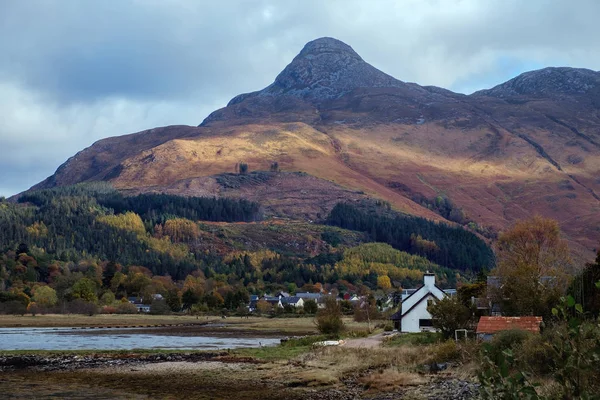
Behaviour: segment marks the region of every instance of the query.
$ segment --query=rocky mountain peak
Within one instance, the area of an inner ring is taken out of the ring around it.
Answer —
[[[352,47],[341,41],[330,37],[323,37],[307,43],[297,56],[295,59],[310,58],[320,57],[325,54],[329,54],[329,58],[338,59],[343,58],[349,60],[353,60],[356,62],[363,62],[362,58],[352,49]]]
[[[583,69],[563,67],[550,67],[542,69],[526,72],[510,80],[491,89],[477,92],[476,95],[486,95],[496,97],[504,98],[522,95],[538,96],[569,95],[583,94],[595,88],[600,87],[600,72],[596,72],[588,69]]]
[[[248,98],[258,96],[278,96],[283,95],[297,97],[312,103],[338,98],[357,88],[388,87],[402,87],[404,83],[384,73],[367,63],[348,45],[334,38],[324,37],[309,42],[284,70],[276,78],[274,83],[261,91],[240,95],[231,100],[229,105],[233,105],[241,102]]]

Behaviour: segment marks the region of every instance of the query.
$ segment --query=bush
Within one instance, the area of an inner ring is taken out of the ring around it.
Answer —
[[[461,355],[460,350],[454,340],[448,340],[433,346],[432,351],[430,362],[433,363],[443,363],[459,359]]]
[[[506,350],[512,350],[521,346],[532,334],[523,330],[516,329],[512,330],[508,330],[499,332],[495,334],[488,347],[488,355],[494,360],[498,360],[501,353]]]
[[[112,314],[116,313],[117,310],[116,307],[108,305],[104,306],[103,306],[100,311],[101,314]]]
[[[541,335],[531,335],[525,339],[515,352],[518,356],[519,363],[523,369],[540,374],[547,374],[551,372],[555,365],[555,358],[557,356],[551,345]]]
[[[314,300],[306,300],[303,307],[304,311],[309,314],[313,314],[317,313],[318,309],[318,306],[316,301]]]
[[[118,304],[116,308],[116,313],[119,314],[136,314],[138,313],[138,309],[135,305],[128,302],[123,302],[119,304]]]
[[[93,315],[97,313],[97,308],[96,304],[86,301],[82,299],[77,299],[65,304],[65,311],[68,313],[74,314]]]
[[[385,332],[390,332],[394,330],[394,328],[392,324],[386,324],[383,328]]]
[[[171,309],[165,300],[154,300],[151,305],[150,312],[150,314],[157,315],[167,315],[171,313]]]
[[[20,315],[24,315],[27,311],[27,306],[20,301],[16,300],[12,300],[6,302],[0,303],[0,314]]]
[[[392,346],[415,345],[420,346],[425,345],[429,345],[441,342],[442,338],[441,333],[433,332],[422,332],[418,333],[414,333],[400,334],[392,337],[386,340],[385,343],[386,346]]]
[[[342,318],[341,308],[334,297],[328,297],[325,301],[325,308],[318,311],[315,319],[315,323],[320,333],[337,337],[342,333],[345,328]]]

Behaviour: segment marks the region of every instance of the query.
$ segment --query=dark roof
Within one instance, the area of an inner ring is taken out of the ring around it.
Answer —
[[[280,299],[279,297],[264,297],[263,299],[268,302],[271,303],[277,303],[281,300]]]
[[[477,326],[477,333],[492,334],[501,331],[519,329],[535,333],[539,333],[540,329],[540,325],[542,321],[542,317],[538,316],[507,317],[486,316],[482,316]]]
[[[303,292],[299,292],[301,293],[296,293],[295,297],[299,297],[305,299],[311,299],[316,300],[322,297],[321,293],[315,293]]]
[[[416,290],[403,300],[401,301],[403,302],[407,300],[420,290],[420,289],[424,287],[424,285],[420,286],[419,288],[415,289]]]
[[[402,317],[407,314],[418,305],[429,297],[429,295],[437,299],[437,297],[430,292],[428,292],[428,294],[424,296],[412,306],[405,312],[401,313]]]
[[[291,304],[296,303],[302,298],[295,296],[291,296],[293,297],[286,297],[281,299],[282,304]]]

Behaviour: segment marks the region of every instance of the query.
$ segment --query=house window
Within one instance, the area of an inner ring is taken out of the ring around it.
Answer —
[[[428,299],[427,301],[427,305],[428,307],[434,304],[434,300],[432,299]]]
[[[419,319],[419,327],[431,327],[433,326],[432,321],[431,319]]]

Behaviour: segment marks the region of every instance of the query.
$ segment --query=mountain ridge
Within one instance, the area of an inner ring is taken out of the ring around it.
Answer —
[[[205,194],[222,194],[218,186],[195,185],[193,180],[233,172],[239,162],[246,162],[252,170],[268,170],[275,161],[283,172],[302,171],[320,180],[317,186],[326,192],[329,183],[387,201],[399,211],[442,221],[448,220],[432,212],[437,198],[448,198],[464,216],[453,218],[462,224],[471,222],[482,228],[503,229],[515,220],[537,213],[559,220],[571,243],[580,253],[590,254],[600,240],[600,177],[600,85],[596,84],[599,72],[570,68],[550,68],[525,73],[492,88],[466,95],[435,87],[402,82],[369,65],[348,45],[333,38],[322,38],[308,43],[283,71],[264,89],[234,97],[227,106],[211,113],[198,127],[176,126],[157,128],[122,137],[104,139],[84,150],[61,166],[54,175],[33,188],[57,186],[92,180],[107,180],[122,190],[144,190],[194,193],[193,187]],[[305,207],[294,217],[310,219],[325,211],[323,204],[333,205],[334,196],[314,206]],[[237,194],[260,201],[249,186]],[[301,182],[291,174],[285,184],[288,190]],[[301,200],[301,186],[293,201]],[[331,186],[331,193],[342,193]]]

